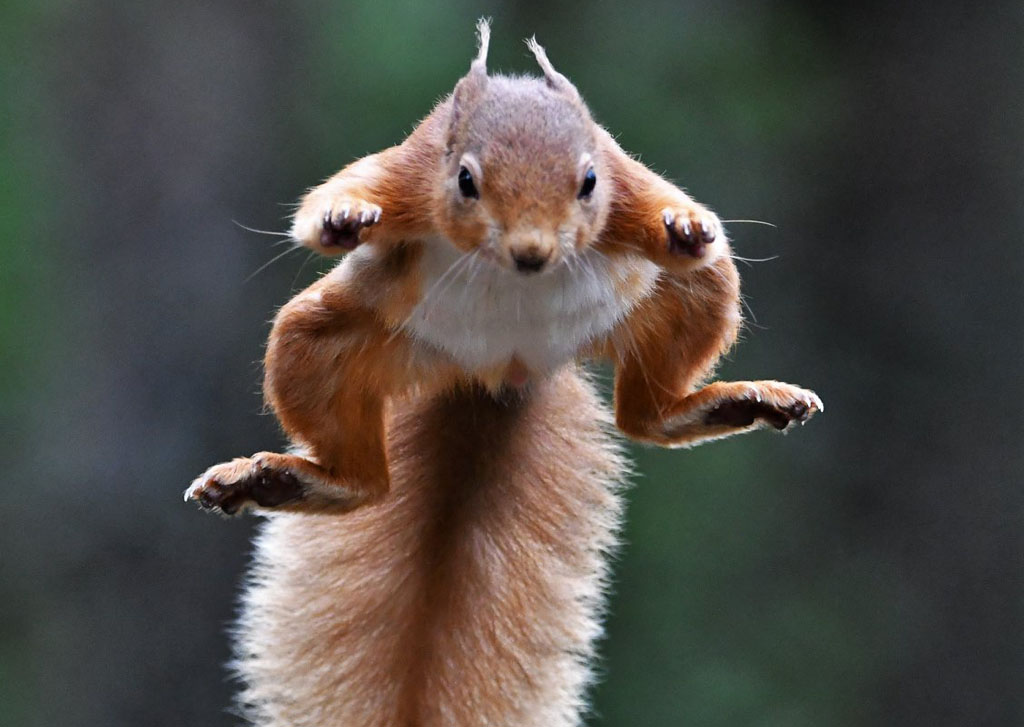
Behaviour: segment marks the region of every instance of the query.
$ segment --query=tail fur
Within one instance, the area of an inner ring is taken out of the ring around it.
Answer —
[[[520,399],[500,403],[478,388],[396,404],[389,421],[389,456],[394,490],[385,502],[340,517],[273,513],[262,528],[237,630],[237,673],[243,682],[242,709],[253,723],[267,727],[478,727],[482,725],[564,727],[580,724],[603,598],[608,551],[615,546],[621,508],[618,490],[625,473],[624,461],[610,433],[610,416],[587,380],[567,369]]]

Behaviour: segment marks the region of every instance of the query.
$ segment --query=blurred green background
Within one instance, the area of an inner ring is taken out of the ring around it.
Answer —
[[[534,71],[520,38],[536,34],[621,143],[727,218],[763,220],[776,225],[728,224],[738,255],[775,259],[741,268],[753,317],[723,376],[780,378],[816,388],[828,412],[788,437],[754,434],[685,453],[638,449],[624,548],[618,560],[591,726],[1022,725],[1024,672],[1023,461],[1024,7],[1023,3],[601,2],[215,2],[135,3],[5,0],[0,9],[0,412],[3,484],[0,497],[0,725],[229,725],[226,626],[231,618],[254,521],[205,517],[179,501],[190,478],[218,460],[282,445],[274,420],[261,413],[259,362],[272,311],[324,267],[297,251],[256,272],[283,248],[234,224],[286,230],[287,203],[349,160],[399,141],[469,66],[476,17],[493,15],[492,69]]]

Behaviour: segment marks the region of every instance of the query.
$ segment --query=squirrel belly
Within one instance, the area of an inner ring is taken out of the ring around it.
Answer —
[[[607,337],[654,288],[660,271],[656,265],[640,257],[628,255],[612,259],[593,247],[580,251],[570,263],[559,266],[542,275],[524,276],[504,269],[480,253],[463,253],[442,237],[410,244],[419,247],[416,268],[409,273],[418,281],[417,303],[395,323],[415,340],[447,355],[470,376],[502,368],[515,359],[532,374],[545,376],[579,357],[590,345]],[[387,253],[374,246],[359,247],[341,264],[357,267],[361,278],[377,279],[373,268],[388,266]],[[386,309],[395,310],[395,304],[384,304]]]
[[[249,719],[264,727],[511,725],[519,727],[567,727],[578,724],[590,672],[607,567],[607,552],[615,546],[621,507],[618,491],[626,466],[609,431],[612,419],[589,382],[571,366],[507,401],[497,401],[480,386],[396,403],[388,425],[393,494],[378,506],[353,511],[343,519],[271,512],[256,543],[255,559],[237,628],[236,671],[246,686],[240,700]]]

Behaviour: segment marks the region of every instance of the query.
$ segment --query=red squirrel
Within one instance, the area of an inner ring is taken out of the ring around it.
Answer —
[[[185,499],[226,515],[257,508],[266,515],[238,627],[236,668],[244,686],[240,700],[251,721],[261,725],[458,726],[579,724],[597,634],[608,550],[614,547],[621,506],[617,492],[626,472],[610,424],[632,439],[669,447],[692,445],[764,427],[785,430],[824,408],[815,393],[783,382],[705,382],[741,327],[739,281],[722,224],[711,211],[625,153],[591,115],[577,90],[532,38],[528,43],[544,75],[540,78],[487,74],[488,24],[480,22],[478,53],[468,73],[401,144],[358,160],[306,194],[294,218],[292,235],[299,243],[327,255],[348,253],[336,267],[285,305],[276,316],[266,350],[264,395],[295,448],[289,453],[264,452],[213,466],[193,482]],[[596,357],[615,366],[614,421],[578,365]]]

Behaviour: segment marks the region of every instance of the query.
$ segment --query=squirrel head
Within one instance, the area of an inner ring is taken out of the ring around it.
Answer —
[[[486,20],[478,23],[479,51],[467,75],[460,80],[452,95],[441,183],[437,225],[456,246],[465,251],[476,250],[511,270],[529,274],[549,269],[592,243],[604,227],[610,202],[610,180],[598,149],[596,127],[582,98],[569,80],[553,68],[543,48],[532,38],[526,42],[543,71],[543,78],[489,76],[485,67],[490,28]]]

